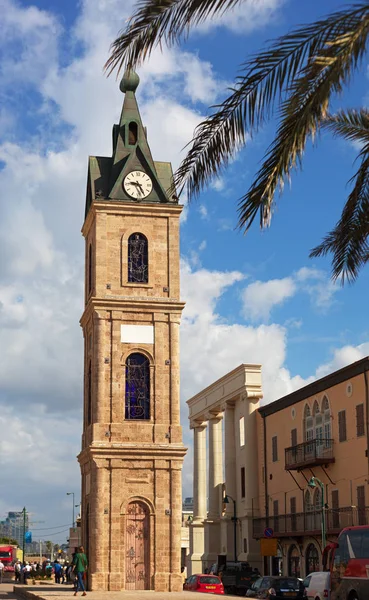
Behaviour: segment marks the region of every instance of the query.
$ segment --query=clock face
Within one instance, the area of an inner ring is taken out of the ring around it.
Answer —
[[[151,179],[145,172],[141,171],[132,171],[125,177],[123,185],[124,189],[127,194],[133,198],[138,199],[143,199],[147,197],[151,193],[153,185]]]

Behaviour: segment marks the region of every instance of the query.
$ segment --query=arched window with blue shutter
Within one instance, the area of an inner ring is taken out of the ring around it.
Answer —
[[[143,234],[136,232],[131,235],[128,240],[128,282],[135,283],[148,283],[148,243],[147,239]]]
[[[139,353],[133,353],[128,356],[126,360],[125,371],[126,378],[125,385],[125,419],[140,420],[150,419],[150,363],[147,357]]]

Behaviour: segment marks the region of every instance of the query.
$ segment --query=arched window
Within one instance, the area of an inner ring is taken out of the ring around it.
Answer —
[[[328,399],[325,395],[322,402],[322,412],[324,431],[325,448],[331,448],[331,413]]]
[[[128,136],[128,144],[130,145],[134,145],[137,143],[138,133],[138,127],[136,122],[131,122],[129,123]]]
[[[314,432],[313,419],[310,408],[308,404],[305,405],[304,414],[304,436],[306,441],[308,442],[314,439]],[[307,445],[306,452],[308,453],[313,451],[313,447],[311,444],[311,447]]]
[[[306,490],[304,499],[305,501],[305,517],[306,531],[310,531],[314,530],[314,505],[312,504],[312,500],[310,490]]]
[[[311,544],[309,544],[306,550],[306,576],[310,573],[314,572],[319,571],[320,568],[319,553],[316,547],[312,542]]]
[[[321,528],[321,522],[322,516],[321,518],[322,504],[322,494],[321,490],[318,486],[315,490],[314,497],[314,529],[316,530],[320,530]]]
[[[92,291],[93,286],[92,283],[92,271],[93,273],[92,264],[92,244],[89,245],[88,258],[88,293],[90,294]]]
[[[133,353],[127,357],[126,364],[125,404],[125,418],[130,419],[141,420],[150,418],[150,365],[147,357],[139,353]]]
[[[292,545],[289,550],[288,555],[288,575],[295,577],[300,578],[301,567],[300,562],[300,554],[298,549],[296,545]]]
[[[318,456],[322,455],[323,449],[323,418],[320,409],[319,404],[317,400],[315,400],[313,408],[314,430],[314,438],[316,441],[316,453]]]
[[[128,282],[148,283],[148,242],[146,237],[140,233],[133,233],[128,240]]]
[[[92,370],[91,359],[89,362],[87,380],[87,425],[90,425],[92,421]]]

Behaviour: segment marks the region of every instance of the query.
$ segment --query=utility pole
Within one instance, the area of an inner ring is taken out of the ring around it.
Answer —
[[[42,542],[40,538],[39,542],[40,558],[40,565],[42,565]]]
[[[23,542],[22,546],[23,554],[23,565],[25,561],[25,543],[26,525],[26,509],[24,506],[23,511]]]

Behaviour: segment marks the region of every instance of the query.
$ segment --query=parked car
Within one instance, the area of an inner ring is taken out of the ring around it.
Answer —
[[[195,574],[186,579],[183,588],[184,590],[216,594],[224,594],[224,588],[222,583],[219,577],[215,575],[203,574]]]
[[[323,600],[330,599],[330,571],[323,571],[321,572],[315,572],[311,573],[305,578],[303,582],[304,590],[304,597],[309,599],[316,600]]]
[[[286,599],[295,600],[303,600],[304,588],[301,580],[294,577],[275,576],[275,577],[266,576],[260,578],[252,584],[252,586],[246,591],[246,597],[267,599],[274,600],[282,600]]]

